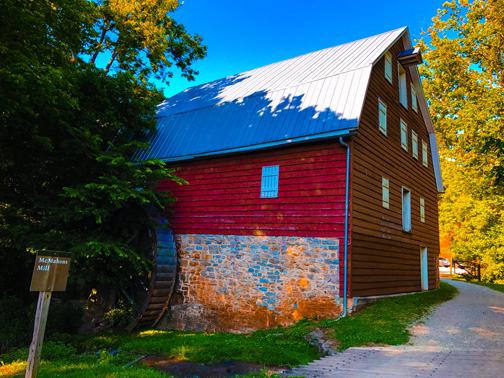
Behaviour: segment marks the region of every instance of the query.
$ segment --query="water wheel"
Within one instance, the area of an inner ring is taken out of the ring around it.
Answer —
[[[168,307],[175,286],[177,267],[177,254],[172,232],[169,227],[160,227],[156,229],[147,229],[139,235],[135,237],[135,243],[140,244],[151,258],[153,263],[150,274],[136,279],[132,289],[133,294],[133,298],[124,292],[129,300],[136,303],[137,315],[136,323],[131,328],[141,328],[154,327],[159,321]],[[153,210],[147,209],[145,212],[147,217],[151,220],[155,220],[162,224],[166,224],[166,220]]]

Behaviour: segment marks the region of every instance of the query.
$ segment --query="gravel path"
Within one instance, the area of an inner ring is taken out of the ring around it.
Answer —
[[[504,350],[504,294],[484,287],[453,280],[443,280],[458,288],[460,293],[452,300],[439,307],[426,319],[424,324],[420,324],[412,328],[413,337],[409,342],[416,346],[426,346],[456,349],[494,350]]]
[[[412,328],[413,336],[409,345],[393,347],[351,348],[334,356],[330,356],[285,373],[286,376],[304,376],[308,378],[400,378],[504,378],[504,293],[496,292],[487,288],[462,282],[449,280],[448,282],[459,289],[460,293],[452,300],[441,305],[427,318]]]

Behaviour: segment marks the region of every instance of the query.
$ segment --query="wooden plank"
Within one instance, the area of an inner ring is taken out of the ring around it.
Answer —
[[[409,293],[422,291],[420,289],[420,284],[416,285],[409,286],[401,285],[400,287],[386,288],[380,288],[382,287],[374,288],[357,290],[353,290],[352,293],[353,296],[364,296],[387,295],[394,294]]]
[[[38,375],[38,370],[40,362],[42,348],[46,325],[52,292],[39,292],[39,295],[34,323],[33,339],[30,346],[26,372],[25,373],[25,378],[36,378]]]

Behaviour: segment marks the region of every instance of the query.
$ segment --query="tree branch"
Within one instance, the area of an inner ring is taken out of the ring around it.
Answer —
[[[105,69],[105,73],[108,73],[111,66],[116,58],[118,54],[117,49],[114,49],[113,53],[112,51],[112,56]]]
[[[91,59],[90,63],[94,64],[104,40],[107,32],[109,31],[110,21],[108,20],[106,21],[105,22],[104,27],[101,34],[100,39],[96,48],[96,50],[93,55]]]

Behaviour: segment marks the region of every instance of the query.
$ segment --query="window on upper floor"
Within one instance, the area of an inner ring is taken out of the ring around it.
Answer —
[[[261,198],[274,198],[278,197],[279,170],[279,165],[273,166],[266,166],[262,167],[261,193]]]
[[[403,230],[408,232],[411,231],[411,194],[410,190],[404,187],[402,187],[402,222]]]
[[[428,167],[428,147],[426,142],[424,141],[422,141],[422,162],[425,167]]]
[[[425,223],[425,202],[424,198],[420,198],[420,221],[423,223]]]
[[[391,84],[392,82],[392,55],[390,52],[386,52],[385,55],[384,71],[385,77]]]
[[[418,160],[418,137],[416,133],[412,129],[412,156],[416,159]]]
[[[410,83],[411,93],[412,109],[416,112],[418,112],[418,104],[417,100],[416,89],[414,88],[413,83]]]
[[[408,151],[408,129],[406,124],[401,118],[400,122],[400,126],[401,130],[400,129],[401,143],[401,148],[405,150],[406,151]]]
[[[406,72],[402,66],[402,65],[398,64],[399,78],[399,99],[401,104],[406,108],[408,107],[407,102],[407,87]]]
[[[389,207],[389,181],[387,178],[383,177],[382,178],[382,205],[383,207],[388,209]]]
[[[387,135],[387,107],[384,102],[380,99],[378,100],[379,114],[379,130],[385,135]]]

